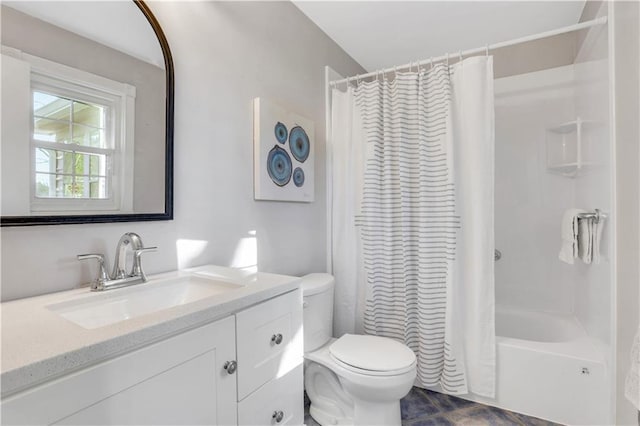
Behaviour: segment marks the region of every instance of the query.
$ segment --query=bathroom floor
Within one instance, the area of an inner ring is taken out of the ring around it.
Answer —
[[[455,397],[414,387],[408,395],[401,400],[402,420],[402,426],[442,426],[455,425],[478,426],[550,426],[558,424],[552,422],[481,404],[468,401]],[[305,392],[305,422],[307,426],[319,426],[309,414],[309,401]]]

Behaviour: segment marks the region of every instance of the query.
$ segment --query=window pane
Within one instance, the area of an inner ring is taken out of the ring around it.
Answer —
[[[69,122],[71,119],[71,100],[46,93],[35,91],[33,93],[33,107],[34,115],[40,117],[54,119]]]
[[[98,105],[93,105],[86,103],[75,101],[73,103],[73,123],[82,124],[98,128],[105,128],[105,108]]]
[[[54,120],[43,118],[34,117],[34,139],[47,142],[70,143],[70,123],[62,121]]]
[[[64,177],[60,175],[52,174],[36,173],[36,196],[41,197],[58,198],[63,197],[65,190],[63,181]]]
[[[61,176],[63,184],[63,193],[65,198],[74,198],[75,196],[75,185],[73,176]]]
[[[106,155],[96,155],[92,154],[76,153],[75,162],[75,175],[92,175],[94,176],[99,175],[106,176],[104,164],[106,163]]]
[[[87,162],[86,167],[85,166],[85,159],[88,163],[88,159],[86,156],[87,155],[75,153],[74,158],[73,156],[74,165],[72,173],[76,175],[82,175],[88,172],[88,164]],[[85,173],[85,169],[87,169],[86,171]]]
[[[48,149],[40,148],[35,148],[35,168],[36,172],[55,173],[56,169],[56,151]]]
[[[97,175],[106,176],[106,155],[90,155],[89,162],[90,162],[89,173],[91,175]]]
[[[107,144],[105,138],[104,130],[92,127],[81,125],[73,124],[73,143],[83,146],[86,146],[100,148],[107,148]]]
[[[74,171],[74,156],[72,152],[60,151],[56,151],[57,155],[56,160],[56,173],[62,173],[71,175]]]
[[[55,150],[40,148],[35,148],[35,164],[36,172],[48,173],[71,174],[78,173],[78,169],[82,174],[82,164],[77,163],[83,159],[74,158],[73,152]]]
[[[36,194],[36,197],[55,197],[56,194],[55,189],[55,175],[46,174],[42,174],[36,173],[36,186],[35,190]]]
[[[90,177],[90,198],[107,198],[106,193],[106,179],[103,177]]]

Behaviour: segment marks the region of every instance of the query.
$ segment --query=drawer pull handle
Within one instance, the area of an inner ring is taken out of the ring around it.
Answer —
[[[275,423],[279,423],[283,420],[284,416],[284,415],[283,411],[279,410],[278,411],[274,411],[272,418],[277,422]]]
[[[272,335],[271,340],[271,342],[276,344],[277,345],[281,344],[283,339],[283,338],[282,334],[279,333],[277,334]]]
[[[223,367],[227,372],[229,374],[234,374],[237,369],[237,362],[235,361],[227,361],[223,366]]]

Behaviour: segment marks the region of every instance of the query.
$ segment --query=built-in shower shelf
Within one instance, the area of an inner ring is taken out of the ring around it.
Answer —
[[[559,124],[555,126],[548,128],[547,131],[562,134],[566,134],[578,131],[578,126],[581,126],[581,130],[588,130],[602,126],[602,124],[596,121],[590,120],[583,120],[579,118],[575,120]]]
[[[597,167],[598,163],[594,161],[597,141],[601,139],[598,130],[604,128],[600,122],[584,120],[579,117],[574,120],[546,128],[547,171],[567,177],[577,177]]]
[[[575,162],[569,163],[550,165],[547,166],[547,170],[552,173],[562,175],[566,177],[576,177],[588,172],[600,166],[600,164],[596,163],[583,163],[579,164]]]

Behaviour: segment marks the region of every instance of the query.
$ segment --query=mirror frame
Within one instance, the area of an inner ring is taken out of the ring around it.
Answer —
[[[24,226],[47,225],[75,224],[98,223],[125,222],[158,221],[173,220],[173,143],[174,109],[174,71],[172,55],[167,40],[159,23],[144,0],[132,0],[143,14],[151,26],[159,41],[164,58],[166,77],[165,133],[165,207],[163,213],[106,214],[87,215],[17,216],[1,216],[0,221],[0,226]]]

